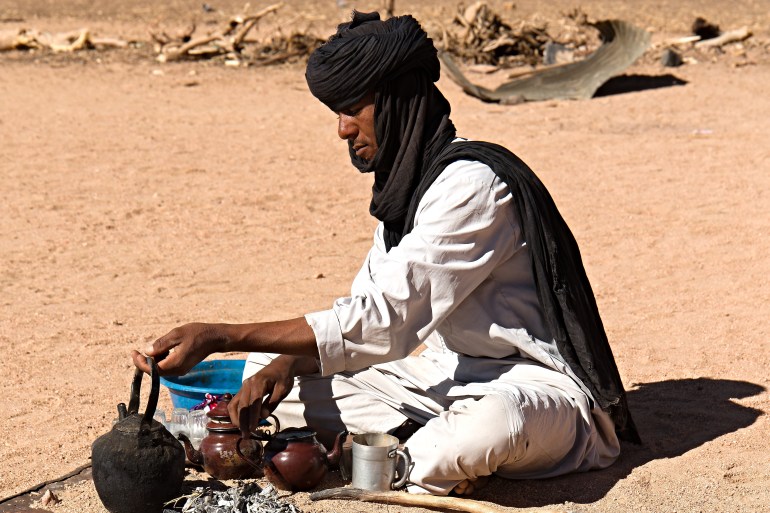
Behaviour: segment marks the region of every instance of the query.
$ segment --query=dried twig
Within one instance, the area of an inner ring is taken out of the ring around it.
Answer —
[[[194,49],[220,39],[221,35],[213,35],[189,41],[178,47],[170,49],[165,53],[161,53],[158,60],[162,62],[178,60],[189,54]],[[215,53],[219,53],[217,49]]]
[[[742,41],[748,38],[752,35],[751,31],[746,27],[741,28],[725,32],[716,37],[699,41],[695,43],[695,47],[698,48],[715,47],[720,46],[734,42]]]
[[[35,36],[26,30],[22,29],[23,30],[6,30],[0,31],[0,51],[9,51],[13,50],[40,47],[36,40]]]
[[[90,44],[90,32],[86,29],[82,29],[82,30],[74,32],[60,34],[51,41],[49,45],[50,49],[55,52],[71,52],[87,48]]]
[[[192,33],[186,34],[181,41],[173,41],[165,32],[152,34],[153,39],[160,45],[158,59],[162,62],[179,60],[192,56],[225,54],[230,55],[240,55],[244,41],[247,35],[256,25],[259,20],[268,14],[276,11],[283,6],[282,2],[268,6],[253,15],[245,16],[237,16],[231,19],[223,30],[209,35],[196,38],[192,38]],[[198,49],[211,45],[204,51],[193,52],[193,50]]]
[[[294,50],[296,51],[279,54],[269,57],[260,59],[258,62],[263,65],[274,64],[272,63],[285,61],[298,56],[302,55],[307,52],[303,50]]]
[[[392,17],[394,15],[395,5],[395,0],[383,0],[383,5],[385,13],[385,17],[388,18]]]
[[[0,32],[0,51],[6,51],[20,49],[48,49],[54,52],[73,52],[98,47],[127,47],[129,42],[116,38],[95,38],[88,29],[82,29],[75,31],[56,33],[43,32],[32,29],[20,29],[20,30]]]

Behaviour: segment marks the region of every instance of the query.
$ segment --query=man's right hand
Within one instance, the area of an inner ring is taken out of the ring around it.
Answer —
[[[197,364],[211,354],[220,350],[229,339],[224,326],[219,324],[191,323],[175,328],[145,348],[144,355],[137,350],[132,350],[132,358],[135,366],[148,374],[150,369],[146,362],[146,356],[155,357],[161,375],[184,375]]]
[[[319,370],[315,359],[310,357],[280,355],[254,375],[243,381],[240,391],[233,397],[228,406],[231,421],[240,428],[243,435],[247,436],[257,428],[260,420],[268,417],[279,404],[290,392],[294,384],[295,376],[311,374]]]

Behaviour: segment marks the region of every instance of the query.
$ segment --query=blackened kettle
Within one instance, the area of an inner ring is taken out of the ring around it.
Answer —
[[[162,513],[164,503],[180,496],[185,473],[185,454],[181,445],[165,427],[153,418],[157,404],[159,388],[158,368],[153,358],[147,356],[147,362],[151,369],[151,389],[145,414],[138,414],[141,382],[144,373],[138,369],[134,373],[128,410],[123,402],[118,405],[119,418],[112,430],[96,439],[92,445],[92,477],[99,497],[106,509],[113,513]]]

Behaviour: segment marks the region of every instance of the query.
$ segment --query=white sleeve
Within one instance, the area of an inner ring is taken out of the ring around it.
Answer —
[[[481,283],[487,278],[499,263],[508,259],[516,248],[519,232],[512,213],[510,193],[507,186],[485,165],[478,162],[459,161],[449,165],[421,199],[413,230],[396,246],[386,253],[382,237],[382,223],[376,230],[374,244],[352,285],[351,296],[338,299],[330,310],[308,314],[306,319],[316,335],[322,374],[327,375],[346,370],[350,371],[406,357]]]

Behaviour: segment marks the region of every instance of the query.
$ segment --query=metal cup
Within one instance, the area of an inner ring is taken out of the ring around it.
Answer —
[[[399,440],[394,436],[382,433],[362,433],[354,436],[352,440],[352,487],[372,491],[387,491],[400,488],[404,485],[408,477],[411,464],[411,459],[409,455],[398,448]],[[400,474],[396,480],[396,471],[398,467]],[[399,457],[404,465],[397,465]]]

